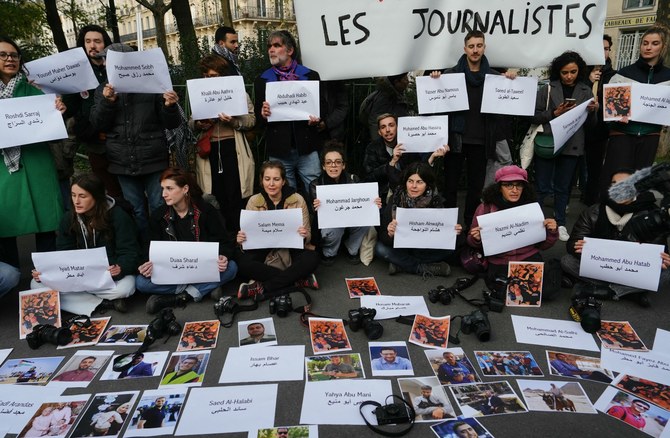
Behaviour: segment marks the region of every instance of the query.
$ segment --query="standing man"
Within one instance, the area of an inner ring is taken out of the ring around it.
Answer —
[[[228,62],[231,74],[241,76],[242,74],[240,68],[238,59],[239,49],[239,42],[237,32],[232,27],[226,26],[220,26],[215,33],[215,43],[211,52],[222,57]]]
[[[140,418],[137,425],[137,429],[147,429],[163,427],[163,423],[166,415],[165,402],[166,404],[166,397],[161,396],[156,398],[152,407],[141,410]]]
[[[466,169],[467,191],[464,212],[464,224],[471,224],[476,209],[479,203],[486,176],[487,159],[496,159],[496,142],[505,138],[503,126],[499,121],[500,116],[493,114],[482,114],[481,109],[484,81],[487,74],[501,74],[491,68],[485,55],[485,36],[481,31],[475,30],[467,33],[464,40],[464,53],[459,60],[457,65],[442,72],[436,71],[431,72],[431,77],[437,78],[443,73],[464,73],[469,104],[469,110],[452,113],[449,117],[449,140],[451,151],[444,159],[445,181],[445,207],[457,207],[457,191],[465,161]],[[516,77],[514,73],[506,72],[505,77],[512,79]]]
[[[476,381],[476,376],[466,365],[456,360],[454,353],[448,351],[443,354],[444,363],[441,364],[438,369],[438,378],[442,384],[456,384],[472,382]]]
[[[453,417],[453,416],[448,413],[444,407],[444,403],[432,395],[432,387],[428,385],[423,385],[421,388],[421,395],[414,398],[413,405],[416,415],[421,415],[423,420],[436,420]]]
[[[286,169],[286,179],[291,187],[297,188],[296,170],[303,184],[304,193],[306,193],[310,182],[316,179],[321,173],[319,154],[325,134],[326,124],[321,120],[327,117],[327,106],[324,99],[326,93],[322,84],[320,86],[320,118],[312,115],[308,121],[298,121],[266,122],[272,110],[266,99],[266,86],[267,82],[305,80],[320,80],[319,73],[299,64],[300,57],[297,44],[293,36],[287,30],[278,30],[270,33],[268,40],[268,51],[271,67],[254,80],[256,117],[260,125],[266,127],[265,134],[266,149],[270,160],[280,161]]]
[[[404,370],[412,370],[413,368],[409,359],[399,356],[396,349],[392,347],[382,347],[379,358],[372,360],[372,369],[375,370],[387,371]]]

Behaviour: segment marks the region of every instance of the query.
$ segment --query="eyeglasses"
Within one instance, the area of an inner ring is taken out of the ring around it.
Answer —
[[[520,182],[504,182],[500,185],[504,188],[509,189],[513,189],[522,190],[524,187],[524,183]]]
[[[324,162],[325,166],[339,166],[343,165],[344,161],[340,159],[336,159],[338,160],[327,160]]]
[[[0,52],[0,60],[5,61],[9,58],[9,59],[18,60],[22,57],[19,53],[15,52],[7,53],[9,52]]]

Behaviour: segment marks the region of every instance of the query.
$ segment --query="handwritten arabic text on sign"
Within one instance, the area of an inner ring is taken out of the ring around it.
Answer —
[[[317,212],[319,229],[371,226],[376,226],[380,224],[379,210],[374,201],[378,196],[378,183],[345,184],[321,185],[316,186],[316,195],[321,203]]]
[[[544,216],[539,204],[533,203],[522,206],[511,208],[483,215],[477,217],[478,223],[481,228],[481,238],[485,256],[495,255],[546,240],[546,230],[543,224]]]
[[[417,97],[418,108],[420,114],[428,114],[468,110],[469,106],[465,78],[464,73],[451,73],[449,74],[443,74],[438,78],[432,78],[428,76],[422,76],[416,77]]]
[[[108,51],[106,59],[106,69],[109,82],[115,89],[116,93],[148,93],[161,94],[172,89],[172,84],[166,60],[161,49],[157,48],[139,52],[124,52]]]
[[[246,240],[243,244],[243,249],[276,248],[297,248],[299,249],[304,247],[304,240],[298,232],[299,227],[303,225],[302,218],[302,210],[298,208],[293,208],[282,210],[260,211],[242,210],[240,214],[240,229],[246,233]]]
[[[458,208],[447,209],[433,208],[397,208],[396,213],[396,219],[398,223],[394,239],[394,248],[420,248],[443,249],[455,249],[456,235],[455,227],[457,223]]]
[[[189,98],[192,110],[192,116],[194,120],[199,120],[213,118],[217,118],[219,113],[224,113],[231,116],[246,115],[248,111],[246,93],[243,80],[241,76],[227,76],[219,77],[188,80],[187,83]]]
[[[27,63],[26,68],[29,72],[28,79],[38,85],[44,93],[76,93],[87,90],[94,89],[98,86],[98,81],[93,71],[90,63],[85,52],[80,46],[73,49],[52,55]]]
[[[444,145],[448,144],[448,116],[425,116],[421,117],[398,117],[397,138],[398,144],[402,144],[405,148],[405,152],[432,152]]]
[[[62,116],[55,106],[56,95],[52,94],[6,99],[0,99],[0,149],[14,146],[27,145],[40,142],[67,138],[67,133]]]
[[[301,121],[309,120],[309,116],[320,117],[320,102],[319,81],[278,81],[266,83],[266,100],[270,105],[271,114],[268,118],[268,122],[287,121]]]
[[[108,270],[109,264],[105,247],[100,248],[34,253],[32,255],[33,262],[37,270],[41,273],[40,278],[43,284],[55,290],[62,292],[71,292],[94,291],[114,288],[115,284]]]
[[[153,268],[151,276],[151,281],[156,284],[188,284],[208,282],[218,282],[220,278],[218,267],[218,260],[219,242],[184,242],[162,241],[151,241],[149,257],[153,264]]]
[[[485,78],[481,110],[482,113],[490,113],[510,115],[514,115],[533,116],[535,109],[535,105],[537,94],[537,78],[531,77],[519,77],[512,80],[500,75],[495,75],[487,74]]]

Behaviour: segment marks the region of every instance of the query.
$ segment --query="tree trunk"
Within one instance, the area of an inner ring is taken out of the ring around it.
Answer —
[[[117,13],[115,4],[115,0],[109,0],[109,6],[107,10],[108,15],[107,20],[108,18],[108,26],[112,31],[113,38],[113,42],[120,43],[121,41],[118,25]]]
[[[54,42],[59,52],[62,52],[69,49],[67,41],[63,30],[61,21],[57,11],[56,0],[45,0],[46,18],[50,29],[53,35]]]
[[[198,43],[188,0],[172,0],[172,12],[176,20],[180,41],[180,49],[181,65],[184,67],[187,78],[192,78],[196,76],[197,67],[196,69],[197,62],[200,56]]]
[[[172,7],[171,3],[166,3],[162,0],[156,0],[152,3],[146,0],[136,0],[137,2],[151,11],[156,25],[156,35],[157,43],[165,55],[166,59],[170,56],[168,51],[164,16]]]
[[[230,0],[220,0],[221,8],[222,25],[227,25],[225,26],[233,27],[232,17],[231,6]]]

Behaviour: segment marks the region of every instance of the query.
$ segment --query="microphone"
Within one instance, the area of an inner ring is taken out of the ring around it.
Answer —
[[[636,186],[637,183],[650,175],[652,171],[652,167],[648,167],[637,171],[629,177],[611,186],[608,191],[609,196],[614,202],[621,203],[635,198],[639,192]]]

